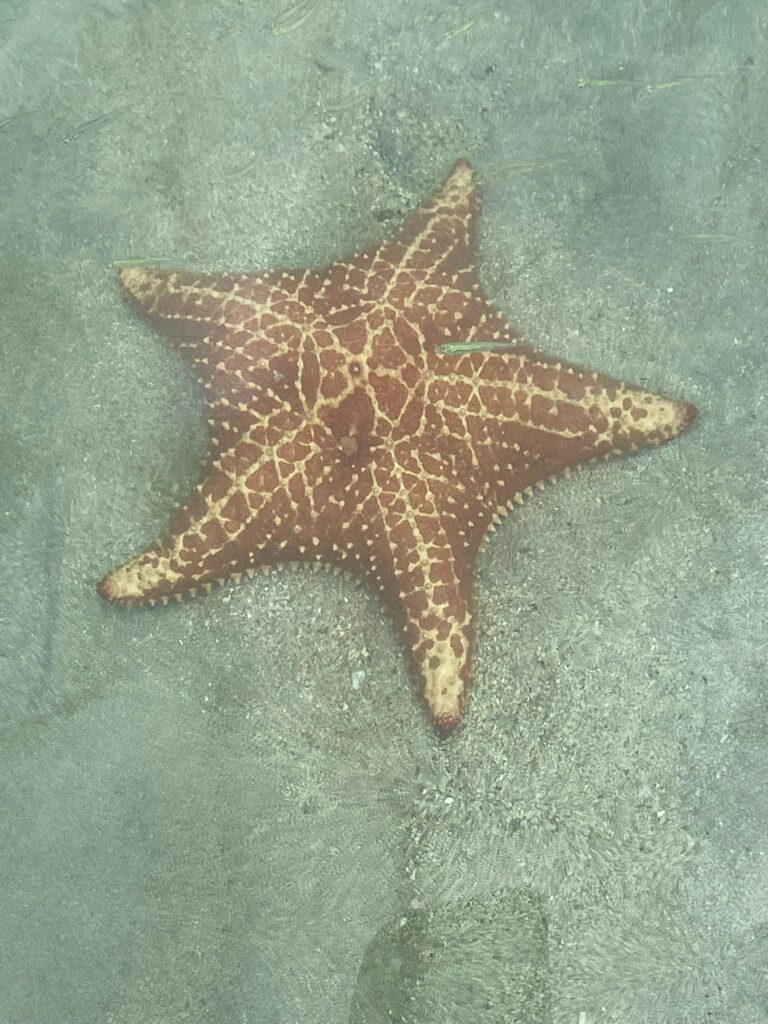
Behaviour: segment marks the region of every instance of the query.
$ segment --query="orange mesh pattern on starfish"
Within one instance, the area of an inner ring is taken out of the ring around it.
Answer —
[[[694,418],[694,406],[657,395],[535,352],[483,297],[474,267],[475,195],[471,166],[462,159],[432,199],[408,217],[401,229],[381,246],[319,271],[297,270],[258,275],[204,274],[134,267],[120,273],[128,299],[196,366],[211,410],[212,450],[205,479],[162,540],[100,581],[99,592],[108,600],[155,603],[264,567],[300,561],[340,568],[369,579],[391,608],[406,637],[430,713],[440,728],[455,726],[465,706],[471,667],[473,565],[479,546],[492,524],[536,485],[581,464],[673,438]],[[450,355],[437,347],[453,341],[474,349]]]

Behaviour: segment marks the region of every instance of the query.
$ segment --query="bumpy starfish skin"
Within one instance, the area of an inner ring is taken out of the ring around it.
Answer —
[[[135,267],[121,271],[127,296],[194,364],[207,392],[213,448],[205,479],[162,540],[103,579],[98,590],[105,598],[127,602],[166,600],[263,567],[301,561],[336,567],[369,579],[392,609],[406,637],[433,720],[444,730],[459,722],[466,700],[471,658],[473,562],[484,536],[507,510],[544,481],[587,462],[655,444],[677,435],[693,418],[695,408],[535,352],[483,297],[473,263],[475,195],[470,164],[459,160],[443,187],[379,247],[319,271],[299,270],[258,275],[202,274]],[[439,347],[448,342],[477,344],[476,350],[451,354]]]

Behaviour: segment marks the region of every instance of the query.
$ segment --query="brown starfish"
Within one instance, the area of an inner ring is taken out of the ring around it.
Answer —
[[[500,517],[542,483],[581,464],[661,442],[678,434],[695,416],[693,405],[656,395],[534,351],[483,296],[474,265],[476,199],[471,166],[461,159],[441,189],[384,244],[321,270],[279,271],[263,275],[205,274],[132,267],[120,273],[127,295],[155,327],[168,334],[201,375],[211,415],[212,449],[205,479],[162,540],[100,581],[100,595],[127,603],[163,601],[274,565],[309,561],[368,578],[394,611],[418,670],[429,711],[441,729],[456,725],[466,702],[471,659],[473,563],[482,539]]]

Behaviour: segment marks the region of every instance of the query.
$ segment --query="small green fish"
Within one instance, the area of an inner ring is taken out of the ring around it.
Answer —
[[[467,341],[465,342],[452,342],[442,343],[436,346],[436,352],[440,354],[460,354],[469,353],[477,351],[510,351],[517,347],[513,341]]]

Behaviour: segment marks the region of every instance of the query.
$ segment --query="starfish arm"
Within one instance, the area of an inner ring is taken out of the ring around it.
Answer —
[[[256,454],[249,434],[216,461],[190,503],[176,516],[167,533],[151,547],[105,577],[98,586],[99,594],[108,599],[129,603],[165,601],[225,579],[253,573],[258,568],[288,562],[316,559],[316,547],[305,540],[317,515],[324,476],[322,450],[327,432],[305,424],[282,438],[280,444]]]
[[[227,451],[253,424],[272,425],[271,434],[291,426],[295,417],[286,414],[302,414],[307,410],[301,394],[302,344],[306,339],[305,323],[312,315],[304,297],[297,299],[298,290],[306,291],[306,280],[312,276],[308,271],[286,271],[263,276],[251,275],[204,274],[133,266],[121,271],[121,282],[130,301],[191,362],[206,393],[214,456]]]
[[[285,270],[262,275],[254,273],[232,274],[209,274],[151,267],[133,266],[120,271],[120,281],[128,301],[158,330],[170,337],[182,353],[207,373],[221,357],[244,347],[257,335],[266,342],[262,354],[272,355],[280,352],[296,352],[302,337],[301,325],[314,316],[304,297],[298,298],[312,274],[306,270]]]
[[[102,597],[127,604],[167,602],[171,596],[179,599],[186,593],[196,593],[198,587],[209,591],[213,583],[250,568],[247,557],[243,557],[242,529],[251,514],[242,490],[233,488],[230,476],[221,470],[214,470],[206,479],[189,504],[177,514],[166,533],[149,548],[103,578],[97,589]]]
[[[462,356],[434,356],[431,360],[427,394],[435,431],[452,438],[459,448],[468,473],[485,482],[484,500],[492,513],[502,513],[507,505],[520,503],[532,487],[586,463],[637,450],[675,437],[696,417],[694,405],[649,392],[529,350],[520,349],[504,355],[478,352]]]
[[[409,216],[399,230],[373,253],[363,253],[355,261],[361,295],[373,306],[373,316],[385,309],[392,330],[402,345],[407,340],[409,350],[416,345],[421,353],[432,352],[440,343],[488,341],[530,349],[514,326],[508,323],[483,294],[475,263],[477,201],[473,170],[467,161],[460,159],[442,187],[426,202]]]
[[[227,527],[232,521],[224,515],[227,499],[233,502],[233,513],[238,499],[231,495],[230,477],[221,470],[213,470],[188,505],[181,509],[172,522],[167,533],[147,549],[105,576],[96,588],[104,599],[130,604],[166,602],[173,596],[179,598],[186,592],[195,592],[197,587],[210,588],[211,583],[228,575],[220,558],[229,541]],[[221,507],[221,497],[226,500]]]
[[[452,283],[468,289],[477,280],[474,268],[473,254],[476,242],[476,225],[477,203],[473,169],[467,160],[458,160],[445,182],[429,199],[409,215],[401,227],[379,249],[375,258],[375,268],[388,267],[402,274],[414,274],[421,281],[434,284]]]
[[[395,614],[402,622],[402,628],[430,715],[437,726],[444,732],[454,728],[460,720],[468,699],[473,641],[472,614],[472,584],[445,532],[433,517],[416,517],[393,527],[398,537],[398,546],[393,566],[393,573],[397,585]]]
[[[406,641],[430,715],[441,730],[449,730],[459,722],[466,702],[471,670],[472,640],[472,559],[466,551],[470,544],[457,514],[461,510],[451,494],[456,485],[431,472],[436,460],[419,452],[413,443],[405,441],[379,453],[371,470],[367,504],[360,508],[359,520],[367,534],[368,554],[364,568],[392,611]],[[354,538],[357,531],[357,516],[344,531]]]

